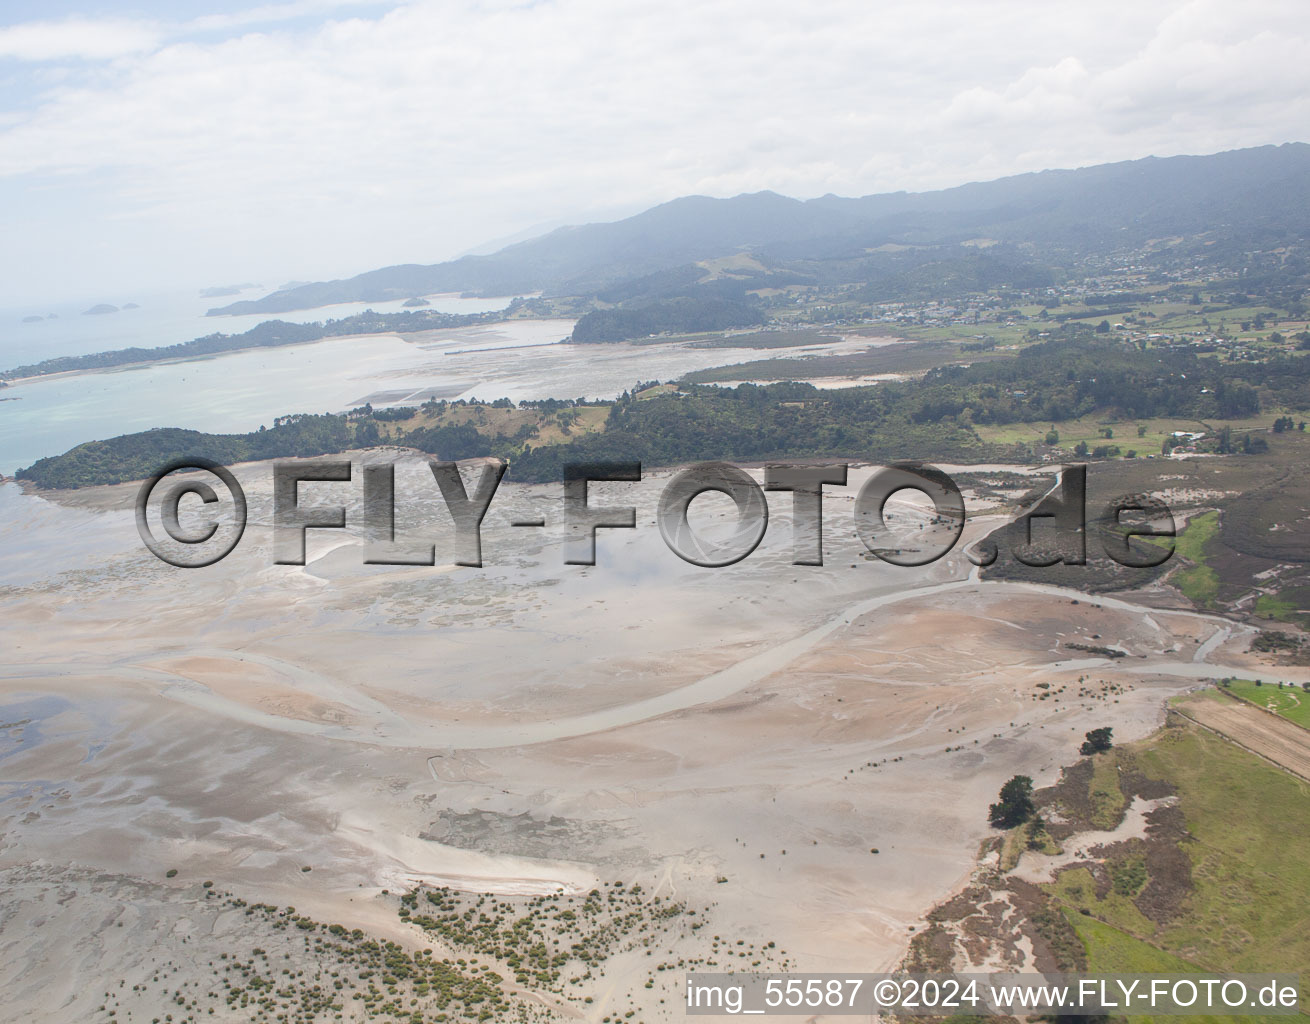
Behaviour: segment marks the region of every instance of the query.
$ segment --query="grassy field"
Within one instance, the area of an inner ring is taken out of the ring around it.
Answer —
[[[1240,970],[1296,969],[1310,962],[1310,934],[1303,926],[1310,917],[1310,861],[1303,838],[1310,833],[1310,785],[1223,740],[1196,728],[1169,730],[1140,754],[1139,765],[1149,776],[1169,779],[1176,787],[1191,839],[1184,847],[1192,863],[1193,894],[1181,917],[1162,931],[1157,944],[1168,950],[1185,951],[1201,966]]]
[[[1291,686],[1280,688],[1276,685],[1262,684],[1247,680],[1233,680],[1226,688],[1234,694],[1274,712],[1303,727],[1310,729],[1310,693],[1303,690],[1298,686]]]
[[[992,353],[961,354],[958,346],[937,342],[924,342],[916,344],[889,345],[872,348],[865,352],[831,355],[820,355],[807,358],[785,357],[757,360],[694,371],[685,375],[682,380],[689,383],[714,383],[743,380],[771,381],[804,380],[825,377],[888,373],[916,373],[948,364],[1009,357]]]
[[[1213,972],[1302,971],[1310,959],[1310,857],[1303,837],[1310,834],[1310,786],[1214,735],[1192,726],[1165,729],[1147,742],[1106,755],[1106,762],[1173,785],[1186,826],[1176,843],[1186,857],[1185,867],[1163,878],[1165,858],[1128,854],[1110,858],[1106,866],[1113,884],[1100,887],[1085,868],[1066,872],[1044,888],[1065,914],[1087,953],[1088,972]],[[1144,889],[1167,881],[1169,898],[1142,902]]]
[[[995,323],[934,326],[901,324],[887,324],[886,335],[925,341],[953,341],[966,342],[993,341],[998,347],[1023,346],[1031,343],[1027,332],[1035,325],[1019,321],[1013,327]]]
[[[1054,427],[1059,435],[1059,447],[1072,452],[1079,442],[1086,443],[1089,449],[1102,445],[1116,445],[1125,453],[1132,449],[1140,457],[1160,454],[1165,440],[1175,432],[1212,433],[1226,424],[1238,435],[1250,430],[1266,430],[1285,412],[1279,410],[1248,418],[1211,422],[1190,419],[1162,418],[1123,419],[1105,416],[1091,416],[1054,423],[1017,423],[1001,425],[976,425],[974,430],[983,441],[1008,444],[1019,443],[1042,445],[1048,430]],[[1103,433],[1108,428],[1113,436],[1107,439]]]
[[[840,340],[840,333],[802,328],[792,330],[751,332],[747,333],[680,335],[669,338],[660,338],[661,342],[688,341],[693,348],[739,348],[762,349],[792,348],[833,343]]]
[[[1132,973],[1187,974],[1202,973],[1197,965],[1135,938],[1118,928],[1066,911],[1066,915],[1077,932],[1087,951],[1090,971],[1108,973]],[[1298,1017],[1241,1017],[1198,1015],[1183,1017],[1171,1016],[1132,1016],[1125,1019],[1134,1022],[1169,1024],[1182,1020],[1207,1024],[1236,1024],[1241,1021],[1287,1022],[1306,1019],[1305,1014]]]

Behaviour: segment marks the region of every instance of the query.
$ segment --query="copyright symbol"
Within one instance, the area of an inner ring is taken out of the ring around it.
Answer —
[[[891,979],[884,979],[876,984],[874,988],[874,995],[876,1003],[882,1007],[890,1007],[895,1006],[899,1003],[901,996],[900,984]]]
[[[246,526],[247,508],[244,492],[234,476],[228,469],[208,459],[194,457],[171,462],[144,482],[137,495],[135,509],[137,530],[148,549],[161,560],[176,567],[197,568],[214,564],[232,551],[240,540]],[[221,523],[216,519],[208,519],[187,529],[179,520],[179,508],[182,498],[189,494],[197,496],[204,505],[216,505],[220,499],[213,486],[203,480],[176,478],[165,485],[165,492],[159,506],[160,521],[172,545],[155,535],[147,518],[153,492],[171,474],[182,470],[207,472],[226,488],[232,503],[232,522],[222,528],[223,536],[214,544],[209,543],[220,531]]]

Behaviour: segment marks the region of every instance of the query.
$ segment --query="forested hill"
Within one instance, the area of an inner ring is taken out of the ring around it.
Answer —
[[[765,318],[759,310],[743,302],[713,297],[682,296],[641,305],[635,308],[594,310],[583,315],[573,329],[571,340],[580,343],[610,342],[641,338],[664,332],[690,333],[722,330],[764,324]]]
[[[214,314],[275,313],[347,301],[380,301],[450,291],[497,295],[542,291],[548,296],[591,296],[614,286],[702,261],[752,252],[774,270],[795,271],[794,261],[844,260],[882,246],[950,246],[975,238],[1035,246],[1041,253],[1085,255],[1170,237],[1205,235],[1209,241],[1232,244],[1275,236],[1304,241],[1310,234],[1310,145],[1291,143],[1210,155],[1155,158],[1015,176],[933,192],[901,192],[854,198],[826,196],[804,202],[767,192],[722,199],[683,197],[617,222],[565,228],[493,253],[439,264],[391,266],[342,280],[303,285],[211,310]]]

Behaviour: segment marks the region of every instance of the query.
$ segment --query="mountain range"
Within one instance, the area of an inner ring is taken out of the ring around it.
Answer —
[[[689,267],[701,262],[749,253],[761,274],[832,280],[824,265],[843,267],[837,278],[859,281],[921,263],[923,253],[962,252],[962,243],[999,245],[1000,263],[1048,262],[1131,249],[1161,240],[1204,239],[1207,244],[1262,246],[1310,238],[1310,144],[1291,143],[1199,156],[1153,157],[1068,170],[1046,170],[930,192],[901,192],[846,198],[830,195],[803,201],[766,191],[723,199],[695,196],[679,198],[620,221],[562,228],[486,255],[471,255],[441,264],[389,266],[342,280],[303,284],[210,310],[210,315],[282,312],[344,302],[378,302],[445,291],[487,296],[540,292],[547,296],[598,296],[619,302],[650,290],[642,281],[655,281],[655,293],[669,293],[670,282],[688,283]]]

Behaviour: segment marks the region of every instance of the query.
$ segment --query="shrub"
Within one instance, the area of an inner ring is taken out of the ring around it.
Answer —
[[[1034,810],[1032,799],[1033,783],[1031,777],[1016,775],[1006,782],[1000,792],[998,802],[989,806],[989,823],[996,828],[1011,828],[1023,823],[1031,816]]]
[[[1085,735],[1085,740],[1080,749],[1080,753],[1086,756],[1106,752],[1112,748],[1112,727],[1103,727],[1089,731]]]

